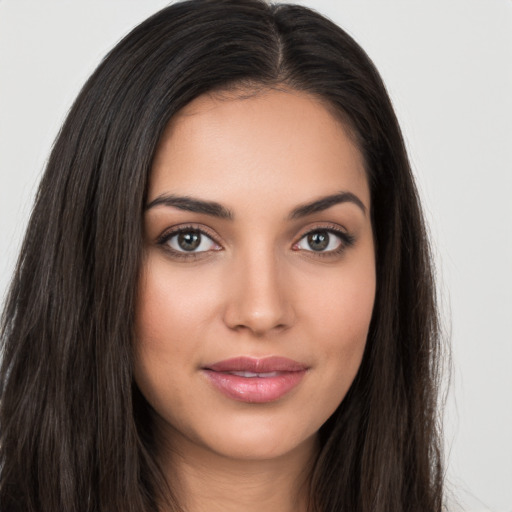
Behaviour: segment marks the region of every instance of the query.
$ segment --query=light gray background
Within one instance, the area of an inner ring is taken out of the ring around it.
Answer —
[[[512,91],[512,0],[310,0],[301,2],[324,13],[350,32],[367,51],[383,75],[401,122],[431,228],[438,267],[440,294],[446,330],[452,337],[454,369],[446,413],[446,445],[449,486],[465,511],[512,512]],[[162,0],[0,0],[0,297],[4,295],[28,217],[36,187],[51,145],[68,109],[81,86],[105,53],[136,24],[169,2]]]

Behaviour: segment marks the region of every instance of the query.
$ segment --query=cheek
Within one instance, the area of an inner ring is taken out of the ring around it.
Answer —
[[[373,259],[369,259],[367,264],[351,267],[349,271],[341,270],[337,278],[325,282],[322,290],[318,289],[308,296],[310,325],[309,339],[316,340],[317,364],[325,370],[326,395],[331,407],[336,408],[344,397],[359,368],[366,344],[374,304],[376,283]]]
[[[170,265],[166,264],[165,258],[153,255],[143,269],[140,281],[137,305],[137,314],[136,318],[138,329],[144,331],[143,339],[150,339],[158,337],[173,325],[177,328],[177,323],[188,324],[193,318],[197,318],[197,314],[208,302],[208,298],[197,285],[201,284],[194,281],[194,273],[178,273],[170,271]]]
[[[345,345],[358,344],[365,342],[374,306],[376,283],[375,269],[373,256],[371,254],[365,258],[358,259],[357,263],[341,267],[321,281],[321,286],[313,286],[312,282],[307,286],[308,292],[304,290],[302,294],[307,299],[303,306],[309,311],[311,325],[316,325],[323,335],[320,339],[331,340],[333,347],[341,348]]]
[[[135,322],[135,379],[141,391],[156,410],[162,397],[156,391],[165,388],[171,395],[174,382],[186,377],[185,371],[194,367],[194,359],[197,355],[197,349],[192,331],[197,327],[197,319],[205,317],[211,305],[208,297],[197,292],[196,284],[186,277],[179,279],[170,271],[163,258],[153,256],[143,268],[140,279],[137,300]]]
[[[144,351],[155,351],[162,355],[175,358],[177,354],[186,357],[187,353],[194,354],[194,345],[196,338],[193,334],[203,325],[211,321],[215,317],[218,299],[214,285],[206,286],[205,282],[212,281],[200,272],[192,270],[182,271],[175,271],[163,256],[152,254],[143,270],[140,280],[136,311],[136,334],[139,341],[138,345],[143,345]]]

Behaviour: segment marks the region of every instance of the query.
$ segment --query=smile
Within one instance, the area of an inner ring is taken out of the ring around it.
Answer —
[[[280,372],[264,372],[258,373],[246,371],[234,371],[232,372],[228,372],[229,374],[247,378],[252,378],[259,377],[264,378],[275,377],[280,375]]]
[[[258,359],[243,357],[239,357],[218,362],[203,368],[203,372],[215,389],[219,391],[225,396],[233,400],[251,403],[266,403],[276,401],[288,393],[298,385],[308,370],[307,366],[290,359],[281,357],[273,357]]]

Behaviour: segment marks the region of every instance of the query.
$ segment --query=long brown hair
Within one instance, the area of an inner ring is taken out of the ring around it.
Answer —
[[[399,126],[381,79],[367,55],[342,29],[312,10],[294,5],[270,5],[260,0],[193,0],[173,4],[139,25],[111,51],[84,86],[58,136],[41,183],[3,315],[1,333],[3,359],[0,375],[0,510],[7,512],[136,512],[156,510],[163,483],[155,461],[150,415],[132,377],[134,302],[142,248],[142,218],[148,175],[157,144],[170,118],[194,98],[209,91],[233,87],[274,87],[283,85],[319,96],[349,125],[364,156],[370,185],[377,261],[377,287],[375,307],[364,357],[355,381],[341,405],[320,431],[321,448],[311,481],[311,510],[326,512],[440,511],[442,507],[442,471],[437,410],[439,338],[430,253],[420,206]]]

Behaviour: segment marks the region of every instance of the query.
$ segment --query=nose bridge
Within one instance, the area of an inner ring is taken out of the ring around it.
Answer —
[[[277,328],[285,328],[291,324],[293,316],[291,309],[291,305],[287,299],[288,293],[284,288],[283,269],[279,258],[271,243],[263,242],[254,242],[247,247],[239,250],[233,260],[230,272],[230,292],[225,314],[225,322],[230,328],[239,329],[248,329],[259,336]]]

